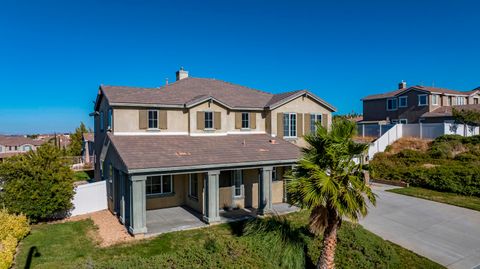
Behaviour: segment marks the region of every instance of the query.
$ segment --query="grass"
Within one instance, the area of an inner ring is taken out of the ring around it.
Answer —
[[[93,239],[96,232],[92,220],[54,224],[42,224],[34,226],[30,235],[21,242],[16,260],[16,268],[182,268],[277,268],[288,267],[281,264],[281,256],[277,248],[271,246],[263,236],[256,234],[244,234],[245,222],[225,224],[200,229],[164,234],[154,238],[116,245],[106,248],[99,248]],[[337,268],[444,268],[427,259],[380,238],[358,225],[344,222],[340,230],[336,258]],[[287,216],[292,229],[298,232],[299,236],[305,243],[305,249],[299,255],[305,254],[305,264],[310,268],[318,257],[322,239],[313,237],[305,227],[308,219],[308,212],[298,212]]]
[[[434,201],[453,205],[466,208],[475,210],[480,212],[480,198],[475,196],[465,196],[453,193],[443,192],[436,191],[417,187],[410,187],[406,188],[402,188],[387,190],[394,193],[406,195],[415,197]]]

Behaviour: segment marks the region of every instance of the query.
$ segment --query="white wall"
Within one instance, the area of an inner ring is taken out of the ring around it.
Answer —
[[[101,181],[99,182],[91,183],[77,186],[75,190],[76,192],[72,201],[74,208],[71,212],[71,216],[75,216],[107,209],[107,200],[106,185],[106,181]]]

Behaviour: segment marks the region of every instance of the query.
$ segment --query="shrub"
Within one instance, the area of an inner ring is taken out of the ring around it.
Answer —
[[[24,215],[16,215],[8,214],[6,210],[2,209],[0,212],[0,269],[5,269],[10,268],[13,262],[14,257],[17,245],[20,240],[28,234],[30,230],[27,219]]]
[[[14,157],[9,159],[0,165],[0,177],[4,181],[3,186],[4,190],[0,194],[0,203],[5,205],[9,212],[16,213],[23,213],[33,222],[64,216],[72,206],[71,201],[74,195],[73,178],[73,173],[68,166],[63,163],[60,150],[49,144],[45,144],[35,151],[31,151],[26,154]]]

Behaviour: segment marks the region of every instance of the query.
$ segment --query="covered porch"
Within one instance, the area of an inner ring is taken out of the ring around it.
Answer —
[[[206,227],[209,225],[203,221],[203,216],[197,212],[185,206],[177,206],[179,207],[174,207],[151,210],[148,210],[146,215],[147,219],[147,232],[144,236],[149,237],[164,233]],[[257,213],[255,209],[247,209],[237,209],[229,211],[220,210],[220,219],[219,223],[225,223],[235,221],[239,221],[256,217]],[[299,210],[297,207],[289,205],[288,203],[278,203],[272,205],[272,213],[280,215],[291,213]]]
[[[283,214],[297,210],[286,203],[286,196],[285,181],[283,176],[286,170],[290,169],[291,165],[278,165],[276,166],[248,167],[234,167],[224,170],[194,171],[187,173],[179,173],[169,172],[146,175],[137,175],[131,176],[131,206],[128,205],[131,217],[127,222],[130,233],[135,234],[144,234],[148,236],[166,232],[203,227],[209,224],[236,221],[271,213]]]

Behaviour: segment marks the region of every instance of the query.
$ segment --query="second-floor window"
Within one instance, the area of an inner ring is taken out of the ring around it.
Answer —
[[[465,105],[465,98],[463,97],[456,97],[456,105]]]
[[[399,102],[398,106],[401,107],[407,107],[408,105],[408,97],[406,96],[402,96],[398,98]]]
[[[297,136],[296,129],[296,113],[284,113],[284,117],[283,121],[284,127],[284,137],[295,137]]]
[[[479,104],[479,98],[474,98],[473,101],[474,104]]]
[[[424,106],[428,105],[428,96],[425,94],[421,94],[423,95],[418,95],[418,106]]]
[[[398,100],[395,98],[390,98],[392,99],[387,99],[387,110],[397,110],[397,105]]]
[[[439,105],[439,95],[432,95],[432,105]]]
[[[242,129],[246,129],[250,128],[250,113],[247,112],[243,112],[242,115]]]
[[[317,128],[317,123],[320,123],[321,125],[322,119],[322,115],[320,114],[310,114],[310,130],[313,134],[313,132],[316,132]]]
[[[204,124],[205,129],[213,129],[214,125],[213,124],[213,112],[211,111],[206,111],[205,114],[205,126]]]
[[[157,129],[158,127],[158,111],[156,110],[149,110],[148,113],[148,128],[151,129]]]

